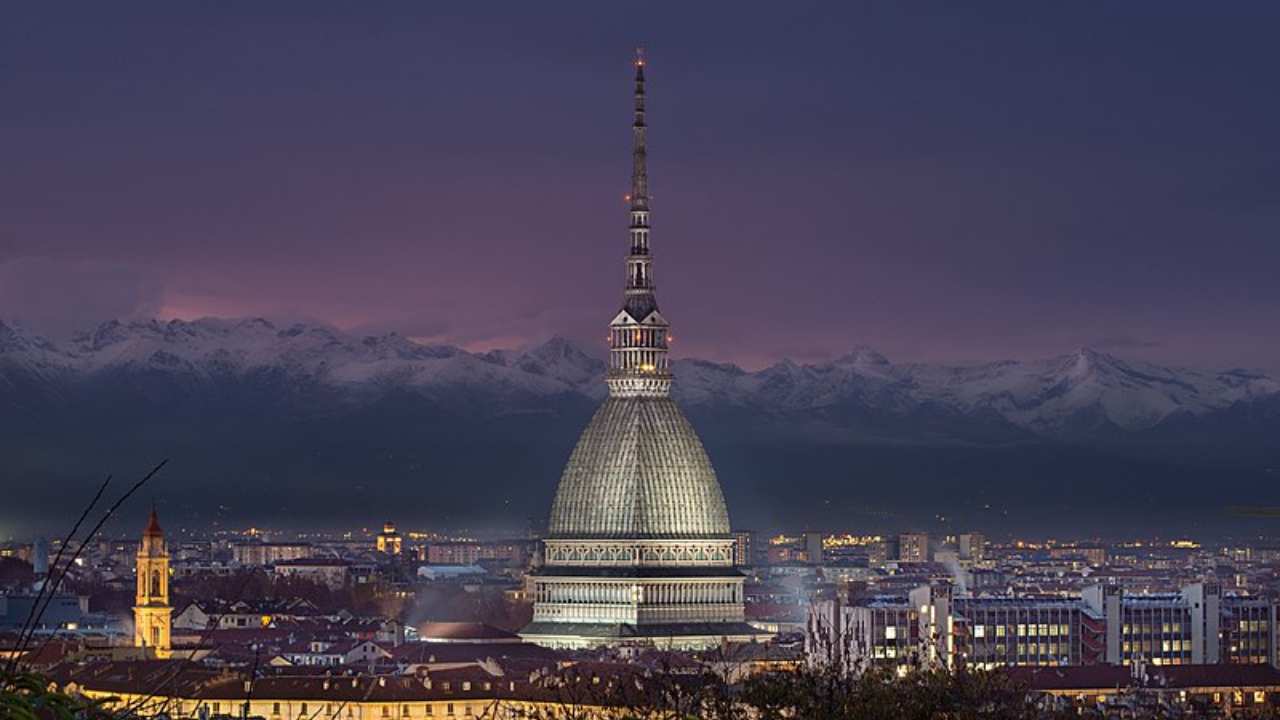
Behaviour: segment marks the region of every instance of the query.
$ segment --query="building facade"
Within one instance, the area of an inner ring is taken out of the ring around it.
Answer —
[[[136,564],[136,591],[134,611],[134,646],[162,659],[171,656],[171,633],[172,609],[169,598],[169,556],[157,515],[153,509],[137,553]]]
[[[928,562],[930,558],[929,549],[929,537],[927,533],[904,533],[899,535],[898,542],[898,551],[897,555],[899,562],[914,563]]]
[[[301,559],[311,557],[316,554],[317,550],[311,543],[303,542],[290,543],[286,542],[245,542],[234,544],[232,548],[233,558],[236,563],[243,566],[260,566],[273,565],[281,561]]]
[[[740,530],[732,532],[735,543],[734,550],[734,564],[739,567],[751,567],[757,564],[756,555],[759,551],[759,540],[755,531],[747,530]]]
[[[426,549],[424,559],[431,564],[445,565],[449,564],[470,565],[485,561],[493,561],[523,566],[530,555],[528,541],[502,541],[488,542],[466,541],[454,541],[452,542],[433,542]]]
[[[700,648],[762,635],[744,622],[743,575],[734,566],[735,543],[719,482],[697,434],[670,396],[672,377],[668,362],[669,324],[657,306],[650,248],[650,197],[648,189],[644,58],[638,56],[635,66],[632,172],[624,302],[609,325],[608,396],[583,433],[566,466],[553,503],[542,565],[533,576],[534,617],[520,635],[530,641],[559,648],[643,643],[675,648]]]
[[[341,588],[352,582],[352,562],[337,558],[305,558],[277,562],[274,566],[275,574],[282,577],[299,578],[325,585],[334,589]]]
[[[810,620],[810,654],[817,659],[837,659],[853,667],[868,663],[915,665],[932,659],[946,666],[964,665],[985,668],[1095,665],[1134,666],[1166,666],[1232,664],[1269,664],[1280,668],[1276,632],[1277,602],[1263,597],[1225,596],[1215,583],[1193,583],[1174,593],[1126,593],[1116,585],[1096,585],[1085,588],[1078,598],[953,595],[949,585],[923,585],[903,596],[850,597],[843,601],[825,601],[816,605]]]
[[[986,548],[986,540],[983,534],[976,532],[959,534],[957,541],[958,556],[960,560],[979,564],[985,560]]]
[[[394,523],[388,520],[384,525],[381,533],[376,536],[376,548],[377,552],[390,555],[397,555],[401,554],[403,547],[403,538],[398,532]]]

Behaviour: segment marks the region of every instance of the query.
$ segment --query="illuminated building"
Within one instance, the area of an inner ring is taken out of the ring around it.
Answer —
[[[249,678],[247,672],[194,666],[177,673],[164,663],[96,661],[78,667],[65,664],[51,671],[50,686],[100,702],[104,711],[147,717],[224,718],[245,716],[275,720],[388,720],[404,718],[485,718],[491,720],[518,720],[524,718],[611,718],[632,716],[627,707],[608,707],[593,701],[593,687],[623,682],[644,684],[644,676],[628,677],[623,669],[568,671],[558,674],[555,686],[517,673],[495,675],[473,666],[434,670],[423,676],[321,674],[321,667],[306,673]],[[1269,717],[1280,702],[1280,671],[1266,666],[1203,665],[1151,668],[1137,677],[1128,668],[1101,666],[1062,667],[1048,671],[1032,667],[1006,670],[1015,687],[1025,687],[1037,695],[1059,696],[1091,704],[1107,704],[1107,717],[1128,717],[1136,697],[1148,699],[1152,707],[1177,709],[1169,717]],[[734,666],[748,665],[747,673],[759,669],[787,670],[796,664],[788,658],[769,660],[765,646],[746,646],[751,651],[747,661],[733,659]]]
[[[244,566],[256,566],[273,565],[281,561],[307,558],[315,554],[316,550],[309,542],[278,543],[268,542],[244,542],[233,544],[232,551],[235,562]]]
[[[399,555],[402,551],[402,544],[403,538],[397,531],[393,522],[387,521],[384,525],[382,532],[377,535],[376,540],[376,548],[378,552],[391,555]]]
[[[898,554],[898,561],[908,563],[915,563],[928,562],[930,558],[929,551],[929,537],[927,533],[904,533],[899,535]]]
[[[492,542],[456,541],[454,542],[433,542],[426,549],[424,559],[429,563],[435,565],[472,565],[482,561],[494,561],[523,566],[528,558],[530,545],[528,541],[498,541]]]
[[[668,362],[669,324],[657,307],[650,249],[650,198],[647,173],[644,59],[636,58],[629,241],[624,301],[609,325],[608,396],[583,433],[566,466],[553,503],[543,563],[533,577],[534,617],[520,634],[528,640],[548,646],[577,647],[639,643],[678,648],[719,646],[725,639],[748,640],[762,635],[744,622],[743,575],[734,567],[734,539],[719,482],[696,432],[670,396],[672,377]]]
[[[851,667],[866,663],[910,667],[926,661],[952,667],[962,664],[979,668],[1096,664],[1102,662],[1105,645],[1105,621],[1079,601],[1002,596],[994,597],[953,596],[950,587],[923,585],[904,595],[877,595],[850,598],[848,602],[824,601],[814,609],[817,626],[837,638]]]
[[[1105,547],[1097,545],[1072,545],[1070,546],[1049,548],[1047,552],[1050,558],[1060,559],[1082,558],[1088,565],[1096,567],[1106,565],[1108,560],[1108,553]]]
[[[829,600],[818,603],[812,608],[810,628],[806,642],[806,651],[820,661],[836,661],[852,669],[871,664],[885,664],[904,667],[917,667],[925,664],[950,666],[954,649],[952,599],[949,589],[925,585],[910,591],[906,596],[871,596],[851,598],[848,603]]]
[[[759,543],[756,531],[745,530],[733,531],[734,543],[734,565],[741,567],[749,567],[755,565],[755,554],[758,550]]]
[[[960,560],[971,562],[983,562],[985,555],[986,541],[983,534],[975,532],[960,534],[958,540],[958,554]]]
[[[995,597],[957,597],[954,604],[957,617],[957,653],[971,667],[1091,665],[1101,663],[1105,644],[1105,621],[1092,613],[1078,601],[1024,598],[999,596]]]
[[[108,712],[128,711],[131,716],[175,718],[218,717],[248,717],[278,720],[375,720],[413,718],[516,720],[533,717],[568,717],[554,690],[547,690],[525,678],[495,676],[478,667],[433,670],[428,677],[371,675],[336,676],[322,674],[322,668],[316,668],[313,674],[257,677],[249,681],[244,673],[193,666],[178,673],[164,663],[98,662],[79,667],[69,677],[59,674],[53,681],[67,690],[101,702]],[[587,704],[573,705],[578,717],[594,717],[605,708]]]
[[[168,658],[171,654],[171,620],[172,608],[169,601],[169,558],[162,530],[153,508],[137,553],[136,566],[136,593],[134,611],[134,646],[144,650],[158,658]]]
[[[1220,627],[1221,637],[1220,651],[1224,662],[1246,664],[1266,663],[1280,667],[1280,658],[1277,653],[1278,648],[1277,621],[1280,614],[1280,605],[1266,598],[1227,595],[1222,598]]]
[[[274,569],[277,576],[286,577],[301,578],[333,588],[342,588],[352,581],[352,565],[349,561],[338,558],[324,558],[308,558],[282,561],[275,564]]]
[[[954,596],[948,586],[922,585],[906,595],[853,596],[841,601],[829,600],[818,603],[811,613],[809,653],[821,651],[824,638],[831,638],[851,667],[864,662],[908,666],[932,657],[949,666],[962,662],[971,667],[1110,665],[1187,666],[1222,664],[1277,664],[1275,625],[1278,603],[1265,598],[1223,595],[1216,584],[1194,583],[1175,593],[1127,594],[1115,584],[1086,587],[1078,598],[1040,598],[1009,596]]]
[[[1128,665],[1140,660],[1153,665],[1176,665],[1214,663],[1278,663],[1276,633],[1277,604],[1273,600],[1257,597],[1224,595],[1219,585],[1212,583],[1196,583],[1182,588],[1180,592],[1131,594],[1114,585],[1097,585],[1084,589],[1085,603],[1105,614],[1108,632],[1107,659],[1108,663]]]

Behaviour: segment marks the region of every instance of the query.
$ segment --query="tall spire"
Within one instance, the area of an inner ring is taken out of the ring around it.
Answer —
[[[645,58],[643,48],[637,48],[635,62],[635,74],[633,138],[633,162],[630,204],[632,210],[648,210],[647,145],[645,109]]]
[[[153,502],[147,526],[145,530],[144,534],[148,536],[159,536],[164,534],[159,523],[157,511],[154,502]]]
[[[633,163],[629,204],[629,249],[623,308],[610,325],[610,367],[608,382],[612,396],[665,396],[669,393],[670,379],[667,356],[668,324],[658,311],[653,280],[649,240],[650,228],[650,201],[647,167],[647,136],[645,79],[646,59],[642,49],[638,49],[634,63]]]

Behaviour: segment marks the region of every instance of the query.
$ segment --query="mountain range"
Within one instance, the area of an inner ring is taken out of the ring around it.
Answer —
[[[0,447],[11,460],[0,466],[9,487],[33,506],[56,508],[62,486],[81,488],[92,474],[172,455],[185,515],[216,509],[224,522],[294,513],[401,509],[425,496],[436,498],[412,516],[477,523],[486,518],[541,517],[572,442],[605,392],[601,354],[559,337],[528,349],[473,353],[453,346],[419,344],[399,335],[360,336],[317,325],[280,325],[261,319],[111,322],[60,343],[0,322]],[[690,358],[674,360],[674,394],[701,432],[731,500],[756,525],[861,518],[975,516],[967,522],[982,523],[982,512],[1021,513],[1037,498],[1073,508],[1077,489],[1108,506],[1168,493],[1197,508],[1222,479],[1236,482],[1243,496],[1214,506],[1251,504],[1275,497],[1273,466],[1280,465],[1280,380],[1261,371],[1192,369],[1124,359],[1088,348],[1042,360],[959,365],[896,363],[863,346],[834,361],[801,365],[786,359],[758,371]],[[801,510],[779,510],[778,503],[797,492],[796,505],[818,510],[813,521]],[[938,499],[931,508],[899,508],[922,494]]]

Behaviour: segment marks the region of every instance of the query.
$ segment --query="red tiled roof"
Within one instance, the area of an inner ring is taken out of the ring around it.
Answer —
[[[425,640],[515,640],[519,638],[518,634],[483,623],[475,622],[428,622],[420,625],[418,629],[419,635]]]
[[[144,532],[144,535],[149,536],[161,536],[163,533],[162,529],[159,523],[157,514],[154,508],[153,508],[150,514],[148,524]]]

